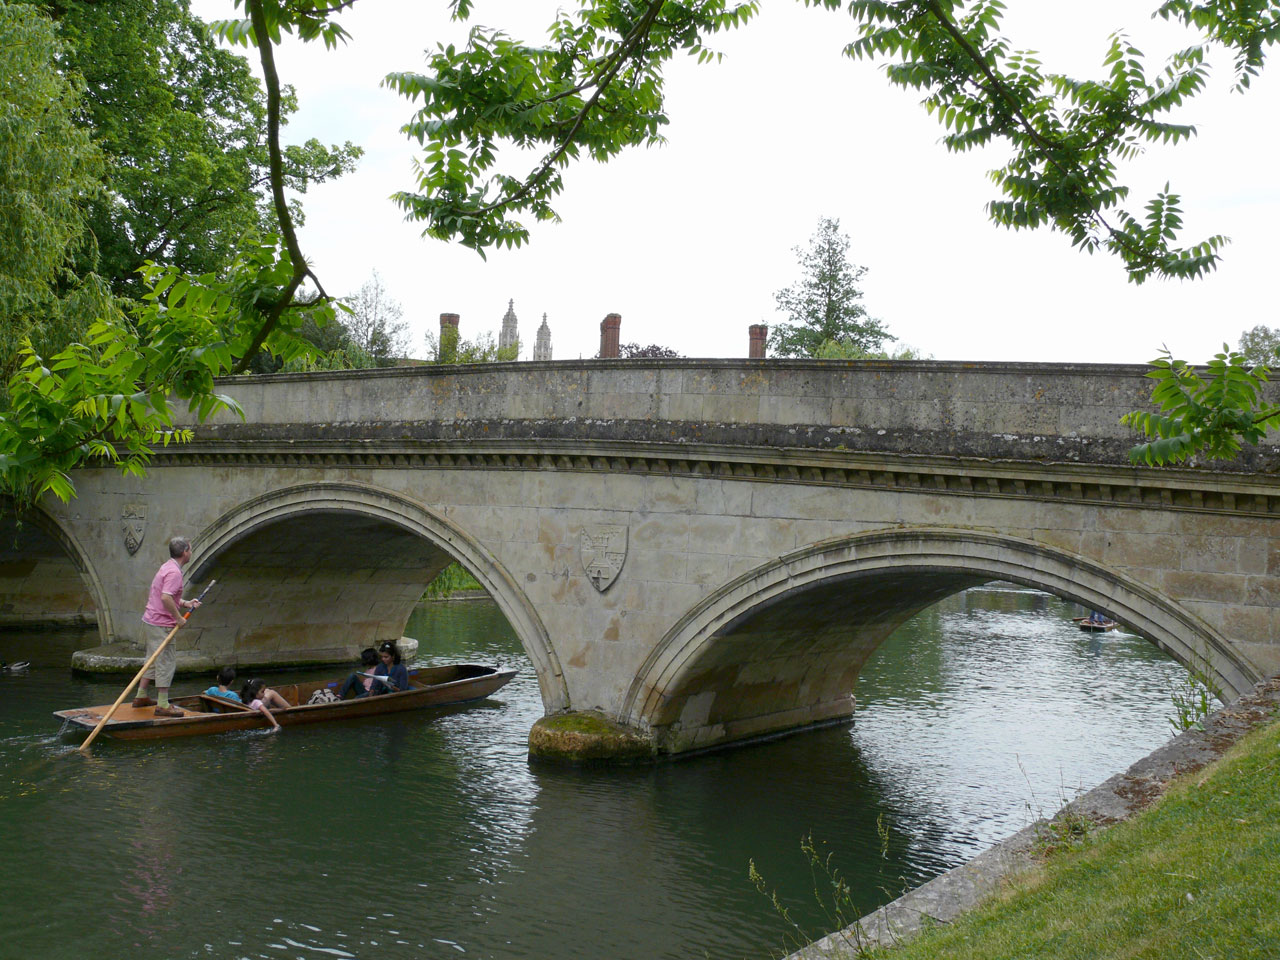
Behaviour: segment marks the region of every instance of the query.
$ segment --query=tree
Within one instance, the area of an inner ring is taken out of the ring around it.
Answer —
[[[87,134],[74,123],[81,91],[57,70],[57,60],[65,52],[52,26],[33,6],[0,3],[0,367],[5,381],[15,372],[24,338],[39,344],[64,343],[83,333],[102,293],[95,285],[77,285],[71,268],[77,256],[91,244],[86,232],[85,201],[100,190],[101,158]]]
[[[40,116],[52,117],[49,135],[33,145],[49,164],[23,172],[13,194],[0,200],[21,214],[35,213],[34,231],[17,216],[14,220],[18,263],[33,253],[44,260],[14,273],[9,309],[25,309],[28,325],[6,324],[6,332],[30,333],[38,312],[33,290],[56,282],[70,290],[59,302],[77,307],[77,340],[46,336],[47,352],[37,337],[20,336],[0,426],[0,489],[24,506],[48,491],[65,500],[75,495],[69,471],[89,461],[107,461],[135,474],[143,470],[154,444],[186,439],[190,431],[173,429],[173,400],[184,400],[201,421],[221,409],[239,410],[232,400],[214,392],[214,377],[246,369],[263,348],[287,361],[310,349],[296,333],[306,321],[322,327],[333,318],[332,303],[308,266],[297,243],[294,222],[297,210],[284,193],[299,168],[290,166],[291,152],[280,145],[279,132],[288,108],[267,42],[261,49],[266,85],[264,134],[271,209],[282,236],[262,239],[251,233],[240,238],[233,258],[219,273],[185,274],[175,265],[142,264],[142,295],[122,305],[110,297],[100,279],[91,273],[76,280],[68,266],[82,236],[83,216],[67,205],[64,186],[82,200],[92,196],[73,161],[84,138],[65,136],[64,118],[77,104],[66,77],[52,77],[68,50],[52,39],[52,25],[30,4],[0,4],[4,34],[0,55],[9,60],[0,78],[0,119],[24,119],[23,106],[34,90],[39,110],[33,130],[40,132]],[[270,32],[258,0],[252,1],[261,36]],[[317,294],[301,290],[308,277],[316,283]],[[74,175],[49,177],[60,168]]]
[[[865,267],[851,263],[848,257],[849,238],[841,232],[839,219],[820,218],[807,250],[795,246],[802,277],[796,285],[782,289],[775,294],[777,305],[793,322],[774,325],[770,333],[769,348],[775,356],[816,357],[823,344],[831,340],[846,345],[848,349],[868,353],[879,349],[884,340],[895,340],[879,321],[869,317],[861,301],[863,295],[857,284],[867,271]]]
[[[408,324],[400,319],[403,311],[400,303],[388,295],[381,277],[376,270],[359,291],[345,298],[347,312],[343,322],[350,340],[361,350],[383,366],[396,357],[405,357],[408,352]]]
[[[1235,87],[1243,91],[1263,66],[1265,48],[1280,39],[1280,3],[1270,0],[1217,3],[1164,0],[1156,14],[1182,24],[1198,38],[1151,78],[1142,54],[1117,33],[1105,60],[1111,71],[1107,81],[1087,81],[1045,70],[1033,54],[1015,49],[1001,32],[1002,3],[997,0],[854,0],[847,6],[859,36],[844,49],[850,57],[886,60],[890,82],[925,93],[924,104],[948,129],[943,142],[957,152],[1000,140],[1012,151],[1010,162],[991,173],[1002,196],[987,207],[993,222],[1014,229],[1050,226],[1085,251],[1107,250],[1120,258],[1133,283],[1155,276],[1195,278],[1215,268],[1225,238],[1216,235],[1179,247],[1180,198],[1166,186],[1137,216],[1127,210],[1128,188],[1117,181],[1117,162],[1139,153],[1146,142],[1186,140],[1195,129],[1162,118],[1202,89],[1207,79],[1206,51],[1215,44],[1236,55]],[[405,131],[427,151],[418,169],[418,190],[395,195],[410,217],[425,221],[427,233],[475,247],[522,243],[529,234],[515,216],[527,212],[540,221],[558,217],[550,204],[563,187],[562,170],[583,152],[604,161],[628,146],[659,143],[666,115],[662,68],[677,50],[708,60],[717,56],[704,45],[713,32],[742,25],[756,13],[757,0],[731,5],[723,0],[694,0],[688,3],[583,0],[577,16],[562,11],[550,28],[550,44],[523,44],[497,29],[475,28],[465,48],[441,47],[429,59],[429,73],[392,73],[385,82],[422,106]],[[546,151],[527,176],[493,172],[503,141]],[[468,16],[472,0],[452,0],[456,17]],[[838,9],[842,0],[806,0],[807,5]]]
[[[656,344],[652,344],[645,346],[634,342],[620,345],[619,359],[656,359],[679,358],[683,356],[674,349]]]
[[[323,298],[287,306],[276,329],[264,333],[261,320],[266,309],[276,310],[275,297],[295,270],[277,241],[244,242],[226,277],[185,277],[176,267],[150,264],[142,268],[148,291],[141,300],[127,304],[128,315],[108,311],[90,324],[85,337],[46,359],[26,343],[20,352],[21,366],[9,382],[8,406],[0,422],[0,485],[22,507],[48,491],[65,500],[75,495],[70,470],[94,460],[115,464],[128,473],[142,474],[154,446],[190,439],[191,430],[173,428],[173,404],[182,399],[201,422],[219,410],[240,411],[232,398],[216,393],[215,378],[227,373],[264,343],[289,361],[309,349],[293,332],[307,320],[323,326],[332,318],[332,303]]]
[[[190,13],[188,0],[52,0],[42,5],[56,22],[66,45],[62,63],[65,74],[78,78],[86,91],[76,115],[106,158],[105,185],[88,206],[89,225],[97,244],[96,256],[81,265],[105,278],[117,294],[135,298],[142,292],[139,270],[146,261],[173,264],[192,276],[224,270],[235,258],[238,243],[247,232],[271,233],[275,220],[268,201],[268,151],[265,134],[267,106],[262,85],[252,76],[246,59],[219,48],[204,23]],[[285,147],[282,175],[295,194],[351,170],[362,150],[349,144],[326,148],[314,139],[304,145]],[[281,101],[281,124],[297,106],[289,93]]]
[[[1237,350],[1250,364],[1265,366],[1275,362],[1280,352],[1280,329],[1273,329],[1264,325],[1257,325],[1250,330],[1242,331]]]
[[[520,346],[519,341],[505,348],[499,348],[492,331],[481,332],[473,341],[457,337],[455,328],[447,328],[446,333],[452,334],[445,343],[441,343],[438,337],[429,330],[425,336],[427,350],[433,364],[465,364],[514,361],[518,359]]]
[[[815,355],[815,359],[854,360],[868,359],[883,360],[919,360],[932,359],[931,355],[908,345],[902,345],[896,348],[892,352],[884,350],[868,351],[855,346],[847,341],[827,340],[819,347]]]
[[[1180,462],[1202,453],[1211,459],[1225,459],[1237,456],[1243,443],[1256,444],[1271,430],[1280,429],[1280,407],[1263,401],[1262,392],[1270,377],[1266,366],[1253,366],[1245,356],[1223,344],[1223,350],[1210,361],[1203,372],[1174,357],[1166,350],[1152,362],[1147,376],[1157,381],[1151,396],[1159,412],[1135,411],[1122,416],[1122,422],[1135,428],[1150,439],[1130,450],[1131,461],[1153,465]]]

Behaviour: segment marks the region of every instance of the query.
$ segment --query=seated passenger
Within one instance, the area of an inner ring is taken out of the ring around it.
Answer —
[[[375,695],[409,690],[410,686],[407,669],[401,662],[401,656],[395,644],[386,640],[378,649],[378,656],[380,661],[374,670],[374,686],[371,693]]]
[[[281,727],[271,712],[272,707],[279,709],[288,709],[291,705],[279,693],[266,686],[264,681],[257,679],[251,679],[243,688],[241,692],[241,700],[252,709],[260,712],[267,717],[275,731],[279,731]]]
[[[338,694],[339,699],[345,699],[349,692],[356,691],[356,698],[364,697],[369,695],[373,685],[372,673],[378,662],[378,654],[374,648],[367,648],[361,652],[361,669],[351,674],[345,681]]]
[[[242,700],[237,693],[229,689],[230,684],[235,681],[236,675],[235,670],[229,666],[223,666],[217,676],[217,684],[203,692],[207,696],[224,698],[238,703]]]

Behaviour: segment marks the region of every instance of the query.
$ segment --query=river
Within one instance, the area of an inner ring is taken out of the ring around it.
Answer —
[[[960,862],[1138,759],[1170,736],[1171,693],[1183,671],[1151,645],[1127,633],[1081,634],[1068,620],[1078,609],[1044,593],[993,584],[952,597],[906,624],[877,652],[858,683],[855,723],[641,769],[580,771],[528,765],[525,737],[542,709],[532,668],[496,607],[486,601],[423,605],[405,632],[421,639],[422,662],[476,661],[516,666],[518,678],[489,702],[433,715],[399,715],[323,726],[156,743],[96,744],[87,760],[49,714],[55,709],[114,700],[120,680],[74,677],[66,668],[71,650],[97,642],[81,633],[0,635],[0,657],[34,661],[29,675],[0,677],[0,939],[3,955],[48,960],[96,958],[460,958],[762,958],[781,954],[788,928],[746,877],[751,860],[807,933],[824,931],[800,839],[809,835],[849,882],[858,909],[868,909]],[[178,678],[175,693],[203,688],[210,681]]]

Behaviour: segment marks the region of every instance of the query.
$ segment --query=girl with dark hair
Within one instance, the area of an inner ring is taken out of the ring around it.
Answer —
[[[287,709],[290,705],[283,697],[271,688],[266,687],[265,682],[259,679],[251,679],[246,683],[241,692],[241,700],[252,709],[257,710],[267,717],[272,725],[274,731],[279,731],[281,727],[273,715],[270,708]]]
[[[408,690],[410,686],[407,669],[401,662],[401,656],[395,644],[387,640],[378,647],[379,662],[374,671],[374,684],[371,694],[391,693]]]

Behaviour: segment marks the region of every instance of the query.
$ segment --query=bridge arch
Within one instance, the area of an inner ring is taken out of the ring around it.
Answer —
[[[1003,580],[1042,589],[1104,612],[1132,628],[1180,662],[1204,668],[1227,697],[1243,693],[1260,679],[1255,669],[1213,628],[1157,591],[1093,560],[1033,541],[975,531],[943,528],[894,528],[814,543],[749,571],[721,587],[686,613],[657,644],[630,685],[618,719],[652,732],[661,748],[677,751],[845,716],[852,710],[851,690],[863,663],[896,627],[943,597],[983,582]],[[853,614],[837,627],[807,629],[818,623],[831,623],[840,613]],[[791,642],[776,639],[789,630],[797,636]]]
[[[372,485],[350,482],[315,482],[288,486],[246,501],[216,519],[195,537],[189,579],[195,584],[217,575],[219,564],[241,544],[269,539],[271,530],[288,529],[280,525],[322,515],[356,519],[386,532],[388,562],[394,560],[394,550],[415,539],[443,556],[426,561],[433,565],[432,577],[450,561],[459,561],[490,594],[518,636],[537,673],[545,709],[549,712],[564,709],[569,701],[561,667],[540,617],[509,572],[478,541],[444,517],[414,500]],[[283,563],[288,564],[290,544],[271,546]],[[376,590],[378,570],[372,570],[369,585]],[[208,624],[207,611],[201,617]]]
[[[0,564],[6,568],[0,595],[0,622],[15,625],[35,623],[54,625],[79,625],[95,619],[101,640],[106,643],[114,634],[110,605],[104,601],[108,595],[89,554],[63,521],[39,504],[19,513],[12,500],[0,500]],[[84,588],[84,594],[77,598],[67,587],[67,579],[74,571]]]

